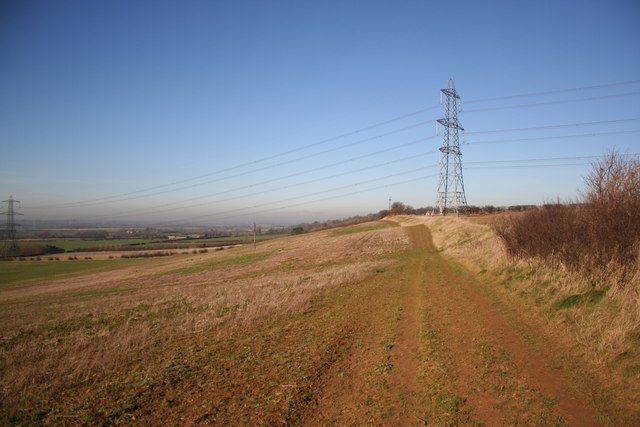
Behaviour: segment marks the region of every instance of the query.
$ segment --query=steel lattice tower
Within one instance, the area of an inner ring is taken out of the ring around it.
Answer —
[[[458,120],[459,103],[460,97],[455,89],[453,79],[449,78],[448,87],[441,90],[443,96],[441,102],[445,111],[445,118],[436,120],[444,129],[442,146],[440,148],[441,153],[440,162],[440,176],[438,185],[436,206],[441,215],[445,215],[449,209],[458,213],[466,211],[467,205],[462,172],[462,155],[459,140],[459,132],[464,130]]]
[[[16,227],[20,224],[16,224],[15,219],[15,215],[22,215],[22,214],[15,212],[15,203],[21,203],[13,198],[11,195],[8,200],[4,200],[3,203],[7,203],[8,207],[6,212],[0,213],[7,216],[7,219],[5,231],[5,240],[3,250],[3,255],[8,256],[12,254],[16,251],[18,247],[17,242],[17,238]]]

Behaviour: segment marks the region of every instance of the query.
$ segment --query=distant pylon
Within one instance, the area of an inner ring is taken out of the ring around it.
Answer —
[[[7,216],[3,248],[3,256],[10,256],[16,253],[18,247],[17,242],[16,226],[20,225],[15,222],[15,215],[21,215],[23,214],[15,212],[14,203],[21,203],[10,196],[8,200],[4,200],[3,203],[8,203],[7,211],[0,214]]]
[[[459,110],[458,102],[460,98],[454,86],[453,78],[449,78],[448,87],[440,91],[444,97],[441,102],[445,111],[445,118],[436,120],[443,128],[443,141],[440,149],[441,153],[440,160],[440,176],[438,185],[436,205],[441,215],[445,215],[449,209],[458,213],[466,211],[467,206],[462,169],[462,155],[459,142],[459,131],[464,129],[459,123],[457,115]]]

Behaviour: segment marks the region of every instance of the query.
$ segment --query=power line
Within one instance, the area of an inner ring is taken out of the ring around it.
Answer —
[[[385,149],[307,170],[275,178],[257,183],[199,196],[149,207],[133,209],[114,213],[89,216],[84,219],[93,219],[109,217],[121,217],[133,214],[155,214],[225,202],[262,194],[291,188],[331,179],[413,159],[435,153],[439,150],[433,150],[380,163],[352,170],[270,189],[238,196],[185,206],[185,203],[256,187],[270,183],[310,173],[338,165],[345,164],[350,162],[415,144],[434,137],[430,137],[412,141]],[[490,141],[476,142],[472,144],[515,142],[537,140],[544,140],[594,136],[611,134],[611,132],[599,133],[556,136],[550,137],[527,138],[516,140]],[[514,161],[554,160],[557,158],[546,158],[542,159],[507,160]],[[559,159],[577,159],[574,157],[560,157]],[[162,209],[170,206],[179,206],[174,208]],[[576,158],[593,158],[593,156],[583,157]],[[479,162],[468,162],[474,164]],[[612,132],[615,134],[620,132]]]
[[[275,211],[331,200],[339,198],[347,197],[393,186],[400,185],[421,180],[435,177],[440,174],[432,174],[382,185],[371,188],[360,190],[338,195],[325,197],[308,201],[257,211],[253,211],[248,213],[231,215],[214,218],[217,221],[227,219],[260,214]],[[590,163],[568,163],[564,164],[553,164],[531,165],[505,166],[483,167],[476,167],[464,168],[473,170],[478,169],[495,169],[518,168],[558,167],[564,167],[583,166],[590,165]],[[218,214],[209,214],[177,220],[170,221],[170,222],[189,221],[196,219],[206,218],[219,215]],[[240,208],[239,210],[251,209],[254,207]],[[158,224],[164,224],[168,222],[162,222]]]
[[[220,220],[264,213],[272,211],[285,209],[298,206],[315,203],[358,194],[392,186],[416,181],[437,176],[439,174],[433,174],[392,183],[339,195],[322,198],[290,205],[242,214],[237,214],[215,218],[216,220]],[[471,170],[492,169],[523,168],[554,167],[581,166],[589,165],[592,163],[586,163],[547,164],[527,165],[499,166],[494,166],[482,167],[474,166],[466,168]],[[161,224],[205,218],[219,215],[230,211],[225,212],[209,214],[177,220],[161,222]],[[248,209],[252,209],[261,205],[253,206],[234,210],[239,211]],[[602,156],[582,156],[587,157],[597,158]],[[277,201],[271,203],[279,203],[284,201]],[[524,161],[524,158],[519,161]]]
[[[244,189],[250,188],[272,182],[297,176],[344,164],[412,145],[435,138],[435,136],[430,136],[394,146],[367,154],[353,157],[348,159],[280,177],[267,180],[257,184],[253,184],[202,196],[192,198],[180,201],[182,203],[223,194]],[[479,134],[503,132],[521,130],[545,129],[587,126],[603,124],[620,123],[640,120],[640,118],[631,118],[627,119],[619,119],[603,121],[550,125],[541,126],[516,129],[507,129],[491,131],[485,131],[471,132],[467,133]],[[475,142],[471,142],[475,144],[530,141],[539,140],[546,140],[568,138],[591,137],[605,135],[611,135],[633,133],[638,131],[619,131],[617,132],[602,132],[586,134],[569,135],[546,137],[516,139],[518,140]],[[197,186],[207,184],[212,182],[200,183]],[[154,195],[161,194],[166,192],[151,194]],[[185,188],[179,188],[174,191],[185,189]],[[131,200],[130,198],[117,201]],[[194,186],[185,187],[190,188],[196,187]],[[283,165],[278,164],[272,167]],[[157,207],[167,206],[166,204]]]
[[[365,184],[391,178],[398,176],[405,175],[416,172],[433,167],[434,166],[423,167],[425,166],[421,167],[380,177],[341,186],[318,191],[313,193],[296,196],[274,202],[268,202],[257,205],[252,206],[248,208],[242,208],[242,210],[246,209],[250,209],[258,207],[270,205],[274,203],[279,203],[300,199],[330,192],[342,190],[346,188],[355,187],[359,185]],[[237,210],[232,210],[230,211],[226,211],[223,213],[229,212],[233,212]],[[174,221],[167,221],[167,223],[176,222]]]
[[[541,96],[564,93],[574,92],[578,91],[598,89],[621,86],[640,83],[640,80],[630,80],[632,81],[627,81],[604,84],[587,86],[561,89],[548,91],[542,91],[511,95],[497,97],[473,99],[465,101],[465,104],[493,101],[538,96]]]
[[[434,138],[434,136],[415,140],[360,156],[356,156],[348,159],[280,177],[267,180],[257,184],[252,184],[184,200],[181,202],[187,202],[249,188],[284,179],[305,174],[369,157],[379,154],[408,146]],[[640,120],[640,116],[635,118],[615,119],[602,121],[567,123],[529,127],[492,130],[465,132],[466,135],[473,134],[487,134],[520,131],[537,130],[588,126],[623,123]],[[29,207],[31,209],[60,208],[86,207],[139,199],[201,186],[221,180],[217,179],[177,188],[134,197],[129,197],[115,200],[74,205],[40,206]],[[594,136],[633,133],[638,131],[601,132],[584,134],[519,139],[500,141],[466,142],[470,144],[477,144],[547,140],[567,138],[594,137]],[[283,162],[266,167],[225,178],[226,179],[288,164],[300,158],[289,161]],[[370,140],[365,138],[349,145],[357,144]],[[417,123],[411,126],[423,125],[431,121]],[[163,204],[155,207],[167,206]]]
[[[241,216],[253,215],[271,211],[284,209],[333,199],[362,193],[388,187],[390,186],[403,184],[416,181],[423,179],[437,176],[437,174],[431,174],[433,175],[428,175],[397,182],[386,184],[371,188],[352,192],[335,196],[331,196],[304,202],[296,203],[296,204],[262,210],[257,212],[253,212],[245,214],[237,214],[220,218],[214,218],[217,220],[240,217]],[[186,219],[169,221],[160,223],[163,224],[172,222],[185,221],[215,216],[217,214],[208,214],[195,217],[191,217]],[[255,208],[256,206],[243,208],[237,210],[243,210]]]
[[[247,194],[238,196],[190,205],[183,205],[184,202],[195,199],[200,199],[211,196],[200,196],[196,198],[188,199],[177,202],[166,203],[155,207],[138,209],[110,214],[106,214],[95,216],[85,217],[89,219],[108,217],[118,217],[135,213],[142,213],[153,214],[204,206],[260,195],[271,192],[283,190],[344,176],[404,161],[411,160],[437,152],[437,150],[431,150],[426,152],[400,158],[360,168],[309,180]],[[158,210],[155,208],[175,205],[181,205],[173,208]],[[253,185],[255,186],[260,185],[263,183]]]
[[[570,139],[590,137],[603,136],[621,135],[639,133],[640,130],[628,130],[626,131],[596,132],[592,133],[565,135],[541,137],[535,137],[505,140],[483,141],[471,141],[465,142],[470,145],[489,144],[511,143],[518,142],[527,142],[538,141],[555,140]]]
[[[634,91],[620,94],[589,97],[564,100],[552,101],[524,104],[505,106],[493,107],[471,110],[462,110],[461,113],[473,113],[495,111],[499,110],[514,109],[535,107],[539,106],[556,105],[578,102],[582,102],[598,100],[618,98],[623,97],[640,95],[640,91]]]
[[[489,169],[501,169],[528,168],[549,167],[553,167],[576,166],[587,166],[592,164],[588,162],[582,162],[580,163],[548,164],[526,165],[519,165],[497,166],[486,166],[467,168],[466,169],[478,170]]]
[[[165,203],[154,206],[134,209],[108,214],[90,216],[88,219],[92,219],[108,217],[120,217],[132,214],[148,213],[152,214],[172,211],[192,207],[196,207],[244,198],[248,195],[239,196],[192,205],[184,206],[183,204],[189,202],[226,194],[257,187],[270,183],[307,174],[339,165],[346,164],[358,160],[416,144],[436,137],[432,136],[426,138],[418,139],[384,149],[306,170],[274,178],[256,183],[185,199],[178,201]],[[562,135],[558,136],[527,138],[505,140],[469,142],[470,145],[485,144],[522,142],[569,139],[600,136],[639,133],[640,129],[631,131],[599,132],[593,133]],[[419,156],[431,154],[439,151],[434,149],[426,152],[365,167],[351,171],[344,172],[315,179],[301,183],[292,184],[260,192],[251,193],[250,196],[284,189],[330,179],[411,159]],[[179,205],[181,205],[177,208],[157,210],[156,209]],[[546,128],[546,125],[539,128]]]
[[[353,157],[313,168],[266,180],[257,183],[245,185],[238,187],[181,200],[177,202],[164,203],[151,208],[157,208],[175,205],[225,194],[231,193],[237,191],[258,187],[262,185],[295,177],[311,173],[363,159],[402,148],[408,147],[435,138],[435,135],[424,138],[417,139],[380,150],[358,156]],[[431,150],[424,154],[437,152],[437,150]],[[395,162],[398,160],[394,161],[382,163],[381,165]],[[131,214],[131,211],[126,212]],[[341,174],[333,176],[340,176]],[[405,160],[405,158],[399,160]],[[139,212],[141,209],[137,209]]]
[[[149,197],[192,188],[251,174],[257,172],[270,169],[304,160],[358,145],[374,140],[421,126],[433,123],[433,120],[428,120],[378,135],[359,140],[318,152],[273,164],[265,166],[255,169],[215,179],[174,188],[130,197],[126,197],[113,200],[105,200],[88,202],[43,206],[36,206],[30,208],[34,209],[57,208],[83,207],[100,205]],[[434,138],[435,136],[423,138],[418,141],[423,141],[427,139]]]
[[[223,214],[261,207],[281,203],[331,192],[391,178],[416,172],[423,170],[435,168],[438,165],[434,164],[433,165],[425,166],[393,174],[332,188],[279,200],[267,202],[253,206],[233,209],[212,214],[206,214],[188,219],[197,219],[207,217],[214,215]],[[605,157],[601,155],[597,156],[581,156],[553,157],[530,159],[516,159],[504,160],[484,161],[470,162],[476,164],[505,163],[508,162],[536,162],[547,161],[570,160],[574,160],[595,159]],[[505,166],[489,166],[484,168],[502,168]],[[163,223],[171,223],[180,221],[182,220],[170,220]],[[538,166],[549,167],[554,165],[531,165]],[[628,155],[638,156],[638,153]],[[250,197],[251,195],[241,196],[244,197]],[[516,165],[519,167],[528,165]],[[200,205],[186,207],[195,207]],[[186,208],[184,206],[179,209]],[[476,169],[476,166],[471,169]]]
[[[331,142],[388,124],[417,115],[421,113],[436,109],[438,105],[428,107],[371,125],[310,144],[248,162],[243,163],[208,173],[192,177],[134,191],[77,202],[77,204],[93,202],[99,201],[141,193],[184,183],[227,172],[233,170],[281,157],[310,148]],[[430,120],[379,135],[359,141],[360,142],[365,142],[386,136],[432,122]],[[53,206],[44,206],[47,207],[55,207]]]
[[[184,183],[223,173],[240,168],[256,164],[334,141],[398,121],[429,111],[437,109],[440,105],[433,105],[383,121],[341,134],[319,141],[279,153],[229,167],[197,176],[183,179],[164,184],[127,192],[77,202],[58,205],[44,205],[31,208],[73,207],[90,203],[118,198],[143,193]],[[639,83],[640,80],[633,80],[620,82],[563,89],[541,92],[534,92],[522,94],[509,95],[498,97],[467,100],[466,103],[477,103],[505,99],[520,98],[594,89],[627,85]],[[522,108],[520,107],[501,107],[497,109],[512,108]],[[470,109],[468,112],[477,112]]]
[[[465,131],[465,135],[478,134],[486,134],[510,132],[549,129],[555,129],[571,127],[593,126],[598,125],[623,123],[635,121],[639,121],[640,117],[633,117],[635,118],[620,119],[575,123],[548,125],[537,126],[533,127],[513,128],[482,131],[470,131],[472,132]]]
[[[155,214],[168,212],[196,207],[200,207],[260,195],[271,192],[283,190],[339,177],[396,163],[435,153],[437,150],[430,151],[385,162],[353,170],[296,183],[261,191],[238,196],[185,206],[185,200],[165,204],[160,206],[130,210],[111,214],[106,214],[87,217],[86,219],[92,219],[108,217],[113,218],[142,213],[147,214]],[[571,157],[552,157],[532,159],[518,159],[487,161],[466,162],[470,164],[506,163],[511,162],[531,162],[544,161],[567,160],[593,159],[603,157],[601,156],[575,156]],[[158,207],[171,206],[174,205],[181,205],[173,208],[156,210]]]
[[[466,164],[480,164],[503,163],[509,163],[536,162],[545,161],[543,162],[562,160],[585,160],[589,159],[593,160],[598,159],[605,157],[604,155],[594,155],[590,156],[574,156],[554,157],[538,158],[516,159],[498,160],[476,161],[466,162]],[[629,157],[636,157],[640,155],[640,153],[629,153],[622,156]]]

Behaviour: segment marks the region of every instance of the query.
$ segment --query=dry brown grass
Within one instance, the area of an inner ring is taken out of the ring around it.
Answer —
[[[409,243],[404,234],[387,229],[329,237],[327,231],[261,243],[256,249],[245,247],[210,253],[148,260],[143,264],[111,271],[51,281],[31,282],[0,292],[0,334],[2,338],[0,349],[0,399],[3,413],[13,415],[39,407],[78,407],[88,393],[119,381],[131,372],[152,372],[180,353],[180,342],[198,334],[206,333],[210,337],[228,336],[236,329],[262,318],[303,312],[320,289],[358,282],[390,262],[382,255],[408,247]]]

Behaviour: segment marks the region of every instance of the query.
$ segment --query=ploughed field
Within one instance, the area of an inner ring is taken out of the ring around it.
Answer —
[[[598,383],[581,377],[581,361],[567,360],[563,340],[554,341],[526,321],[517,307],[434,247],[427,221],[382,221],[272,240],[215,252],[182,254],[159,258],[6,263],[0,267],[0,410],[2,423],[94,424],[103,423],[186,424],[410,424],[560,424],[587,425],[635,419],[636,414],[593,396]]]

